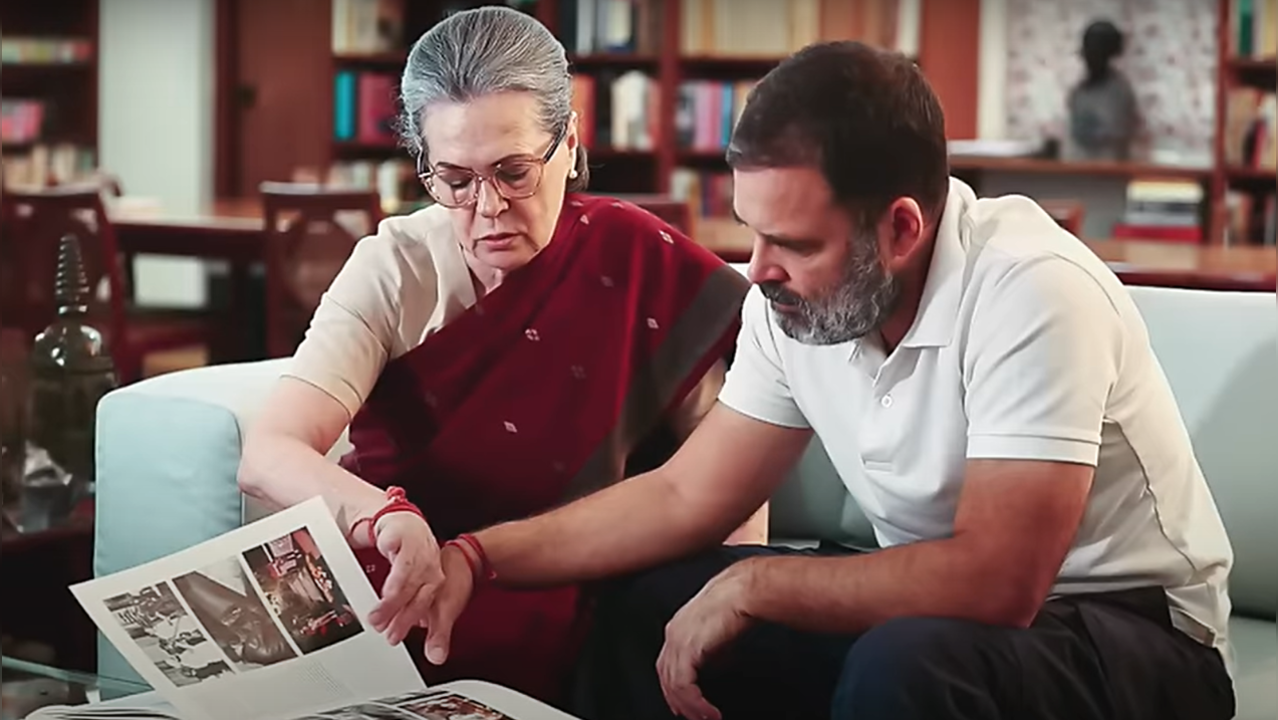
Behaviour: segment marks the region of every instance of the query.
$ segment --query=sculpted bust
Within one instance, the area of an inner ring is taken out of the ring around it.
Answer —
[[[1129,81],[1111,62],[1123,52],[1124,36],[1112,22],[1100,20],[1089,25],[1083,35],[1081,54],[1086,66],[1086,75],[1069,93],[1067,102],[1068,114],[1068,129],[1065,147],[1066,160],[1126,160],[1130,158],[1139,120],[1139,113],[1134,92]]]

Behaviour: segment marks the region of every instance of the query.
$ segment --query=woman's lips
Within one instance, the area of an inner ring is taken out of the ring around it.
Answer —
[[[480,244],[491,250],[499,250],[508,249],[513,246],[515,240],[519,235],[515,233],[497,233],[480,237],[477,241],[477,245]]]

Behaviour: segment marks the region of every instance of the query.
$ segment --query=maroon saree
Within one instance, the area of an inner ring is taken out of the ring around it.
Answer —
[[[407,354],[390,362],[349,429],[354,448],[342,464],[373,485],[400,485],[425,514],[440,541],[499,522],[531,516],[622,479],[628,453],[663,424],[663,419],[729,350],[735,338],[748,281],[714,255],[635,205],[608,198],[568,195],[551,244],[494,291]],[[587,615],[580,587],[520,592],[487,585],[478,590],[454,630],[448,663],[438,668],[422,659],[422,633],[410,635],[408,644],[428,684],[470,677],[500,683],[553,703],[563,698]],[[387,569],[383,559],[372,551],[360,554],[379,590]]]

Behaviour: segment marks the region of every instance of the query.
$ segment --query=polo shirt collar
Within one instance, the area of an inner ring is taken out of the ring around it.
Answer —
[[[968,244],[971,232],[970,208],[978,199],[969,185],[952,177],[947,200],[938,229],[933,252],[918,311],[913,323],[900,344],[906,347],[940,347],[948,345],[952,338],[961,297]]]

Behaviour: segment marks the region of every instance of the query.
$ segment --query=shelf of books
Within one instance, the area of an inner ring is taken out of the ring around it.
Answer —
[[[379,188],[393,199],[401,196],[402,181],[410,169],[398,144],[394,129],[397,84],[407,56],[407,15],[413,5],[400,0],[331,0],[332,129],[329,171],[329,182],[335,184]]]
[[[545,23],[562,42],[569,57],[580,130],[591,161],[592,190],[614,193],[670,193],[690,201],[696,215],[725,215],[724,198],[730,198],[729,176],[722,152],[749,88],[785,55],[816,40],[857,37],[889,46],[896,38],[893,0],[669,0],[538,0],[512,3]],[[333,116],[332,169],[344,181],[366,184],[395,173],[386,169],[389,163],[411,178],[409,163],[394,137],[395,88],[411,41],[448,13],[464,7],[494,3],[385,0],[333,0]]]
[[[723,152],[750,88],[784,56],[814,41],[855,38],[884,47],[897,47],[908,34],[898,0],[538,0],[513,3],[546,23],[568,52],[582,140],[590,153],[593,190],[609,193],[664,193],[689,201],[694,218],[717,219],[730,215],[732,187]],[[1278,0],[1221,0],[1218,137],[1212,165],[1193,171],[1124,169],[1134,180],[1126,203],[1132,211],[1114,230],[1149,235],[1154,220],[1171,241],[1240,244],[1274,244],[1275,66]],[[333,0],[333,171],[347,181],[392,189],[410,201],[424,196],[412,175],[411,162],[394,136],[395,90],[411,42],[434,23],[456,10],[499,0]],[[1065,172],[1060,163],[1041,162],[1043,173]]]
[[[783,57],[814,41],[856,37],[888,46],[895,41],[895,3],[870,0],[856,3],[828,0],[560,0],[555,29],[572,57],[578,108],[587,145],[598,162],[591,170],[602,190],[668,193],[691,204],[694,218],[724,217],[730,214],[731,178],[723,159],[727,142],[750,88]]]
[[[1218,185],[1223,193],[1223,242],[1227,244],[1275,245],[1275,171],[1278,164],[1278,103],[1275,99],[1275,82],[1278,73],[1278,0],[1231,0],[1228,4],[1219,74],[1222,116],[1218,123],[1221,178]]]
[[[97,0],[61,0],[42,5],[7,3],[0,10],[0,27],[4,28],[0,44],[0,145],[2,143],[4,184],[11,187],[41,187],[71,182],[92,173],[96,166],[97,142],[97,65],[96,60]]]
[[[480,4],[467,0],[331,0],[331,46],[332,106],[329,183],[378,188],[387,207],[425,201],[424,192],[414,177],[412,161],[398,141],[396,130],[398,85],[412,42],[438,21],[452,13]],[[535,14],[537,2],[500,2]]]

